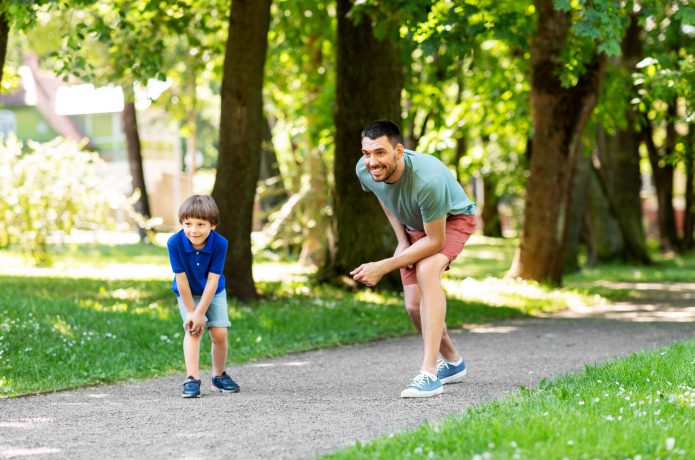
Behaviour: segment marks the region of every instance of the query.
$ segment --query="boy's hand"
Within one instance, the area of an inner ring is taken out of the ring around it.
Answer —
[[[185,329],[189,331],[192,336],[197,336],[201,334],[205,326],[205,317],[196,310],[187,314],[184,324]]]

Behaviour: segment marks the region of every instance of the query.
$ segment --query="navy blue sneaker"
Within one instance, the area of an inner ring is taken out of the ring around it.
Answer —
[[[197,398],[201,395],[200,391],[201,381],[196,379],[189,375],[183,383],[183,387],[182,396],[184,398]]]
[[[240,391],[239,385],[235,382],[232,379],[226,372],[223,372],[222,375],[213,377],[212,382],[211,390],[213,391],[227,393],[235,393]]]
[[[412,381],[405,390],[402,391],[401,396],[403,398],[429,397],[438,395],[443,392],[443,384],[437,377],[431,374],[423,372],[420,372]]]
[[[456,366],[444,360],[438,360],[437,375],[438,379],[441,380],[442,384],[457,383],[463,380],[467,373],[465,363],[462,359],[460,364]]]

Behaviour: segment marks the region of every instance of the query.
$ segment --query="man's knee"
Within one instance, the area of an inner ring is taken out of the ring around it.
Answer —
[[[418,262],[416,266],[416,276],[419,282],[424,279],[441,278],[442,274],[448,265],[449,261],[448,257],[440,253],[426,258]]]

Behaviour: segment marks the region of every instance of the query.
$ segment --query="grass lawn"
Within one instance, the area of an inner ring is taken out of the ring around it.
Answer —
[[[415,430],[354,447],[326,456],[333,459],[392,458],[463,458],[480,460],[492,458],[517,459],[607,458],[636,459],[669,458],[695,458],[695,339],[658,350],[641,353],[606,364],[587,367],[584,372],[541,383],[536,389],[522,389],[502,400],[486,404],[432,425],[426,424]]]
[[[149,377],[183,371],[181,347],[182,330],[174,296],[170,289],[171,276],[165,248],[161,246],[84,244],[70,247],[55,255],[55,266],[50,269],[28,268],[16,252],[0,251],[0,309],[5,313],[0,319],[0,396],[14,396],[91,384]],[[367,290],[352,292],[313,286],[306,282],[302,270],[295,265],[261,260],[253,269],[264,299],[252,305],[229,304],[233,326],[230,332],[230,357],[234,363],[310,349],[360,342],[413,333],[399,293],[380,293]],[[591,285],[594,281],[609,279],[598,270],[568,277],[568,288],[554,290],[532,283],[500,279],[510,264],[515,242],[474,237],[450,271],[445,285],[449,294],[447,323],[452,327],[563,309],[573,302],[592,303],[600,300]],[[644,279],[653,279],[660,272],[663,279],[694,279],[695,260],[672,259],[643,271]],[[634,267],[610,266],[607,272],[613,279],[631,280],[637,277]],[[630,295],[626,290],[601,287],[602,295],[610,298]],[[201,363],[210,366],[208,353],[203,353]],[[205,339],[203,349],[209,348],[209,340]]]

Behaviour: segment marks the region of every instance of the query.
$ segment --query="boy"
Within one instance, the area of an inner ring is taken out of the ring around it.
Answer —
[[[213,368],[212,391],[227,393],[239,392],[240,388],[225,372],[228,345],[227,330],[231,325],[229,320],[223,271],[228,243],[226,239],[214,231],[219,222],[219,211],[212,197],[205,195],[194,195],[185,200],[179,210],[179,220],[183,228],[168,239],[167,247],[171,265],[175,277],[172,283],[172,288],[177,297],[185,334],[183,345],[185,364],[188,377],[183,383],[182,398],[200,398],[199,360],[200,342],[204,327],[208,329],[212,341],[211,351]]]

